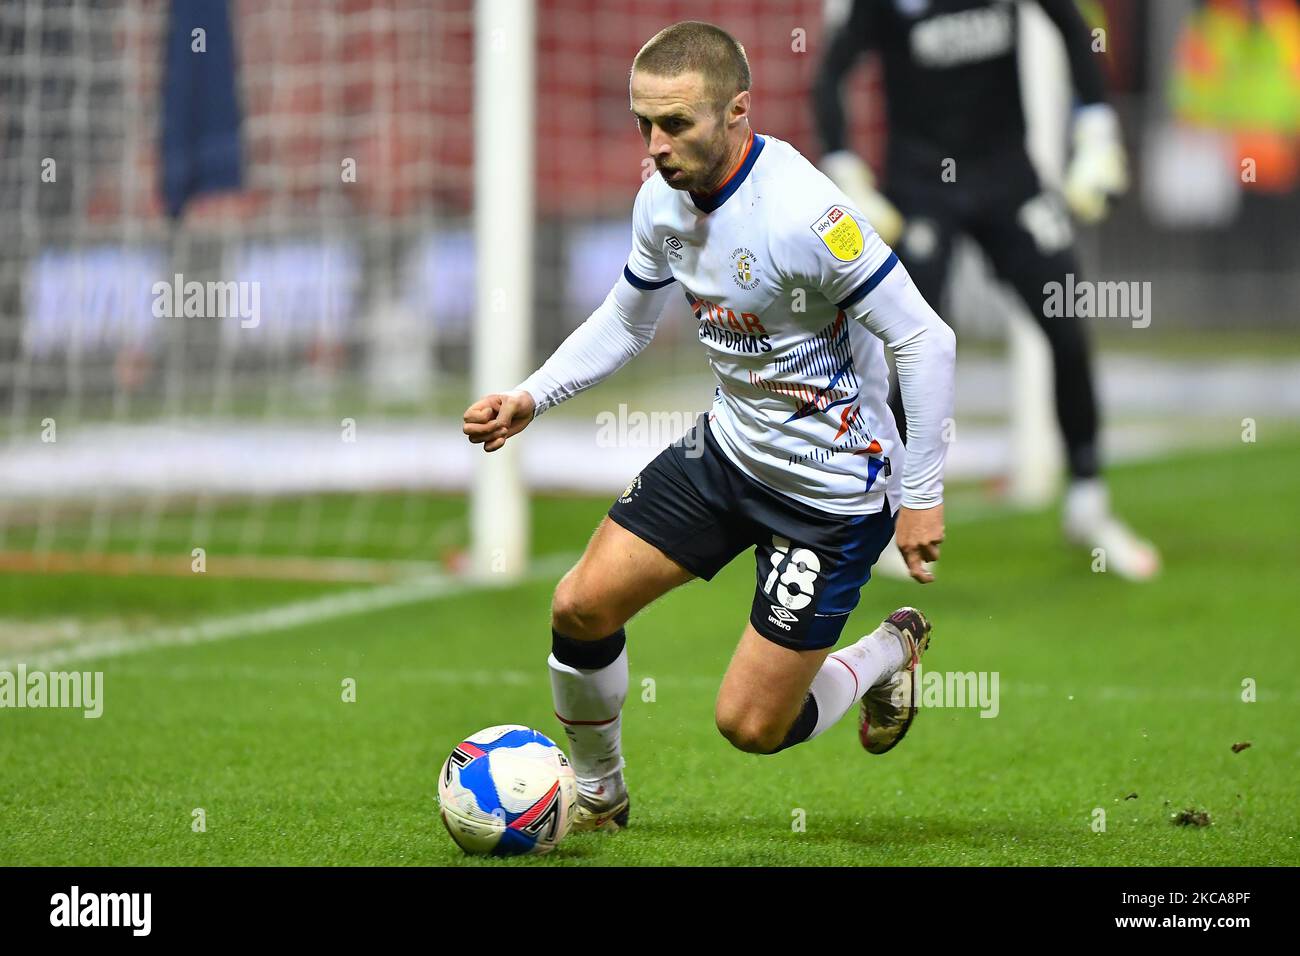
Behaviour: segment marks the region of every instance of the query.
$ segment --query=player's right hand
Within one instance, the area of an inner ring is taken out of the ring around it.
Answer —
[[[521,431],[532,421],[535,411],[535,403],[531,394],[524,389],[510,392],[490,394],[471,405],[464,413],[463,431],[471,443],[483,444],[485,452],[493,452],[502,447],[508,439]]]
[[[825,155],[821,161],[820,168],[850,200],[867,219],[872,227],[886,244],[893,247],[901,236],[904,228],[904,219],[898,210],[876,187],[876,180],[870,168],[859,156],[848,150],[836,150]]]

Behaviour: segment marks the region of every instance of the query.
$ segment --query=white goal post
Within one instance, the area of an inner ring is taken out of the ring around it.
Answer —
[[[476,301],[472,347],[472,386],[475,397],[512,388],[527,375],[533,324],[534,180],[535,13],[533,0],[477,0],[475,13],[474,100],[474,208],[476,263]],[[510,442],[496,453],[478,455],[471,495],[471,571],[476,576],[518,576],[524,572],[528,551],[528,491],[522,477],[519,442]]]

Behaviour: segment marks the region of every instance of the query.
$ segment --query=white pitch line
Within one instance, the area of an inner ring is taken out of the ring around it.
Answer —
[[[158,628],[133,637],[117,633],[97,635],[92,629],[73,644],[23,655],[20,651],[0,660],[0,671],[13,671],[20,662],[30,670],[48,670],[79,661],[115,658],[156,648],[193,645],[243,638],[261,633],[287,630],[347,615],[358,614],[480,590],[498,589],[562,574],[577,560],[577,553],[548,556],[538,560],[522,579],[499,582],[469,582],[442,575],[429,575],[394,583],[290,603],[237,615],[201,620],[194,624]],[[1003,514],[996,509],[962,516],[955,523],[977,522]]]
[[[132,637],[119,635],[97,637],[92,633],[76,645],[0,660],[0,671],[12,671],[21,662],[30,670],[50,670],[67,663],[89,660],[114,658],[158,648],[193,645],[236,639],[269,632],[288,630],[339,617],[376,611],[478,591],[505,588],[554,576],[568,569],[577,558],[576,553],[547,556],[535,562],[524,577],[510,580],[469,582],[446,576],[428,576],[392,584],[289,603],[242,614],[203,620],[195,624],[160,628]]]

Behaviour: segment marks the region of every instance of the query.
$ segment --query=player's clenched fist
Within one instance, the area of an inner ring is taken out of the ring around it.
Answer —
[[[940,545],[944,538],[943,519],[943,506],[941,504],[925,510],[913,510],[906,507],[900,508],[895,531],[896,544],[906,563],[911,576],[920,583],[928,583],[934,580],[933,574],[925,568],[923,563],[938,560],[940,553]]]
[[[484,444],[484,450],[489,453],[501,448],[508,439],[524,429],[532,420],[535,410],[535,403],[531,394],[525,390],[490,394],[471,405],[464,414],[463,431],[472,443]]]

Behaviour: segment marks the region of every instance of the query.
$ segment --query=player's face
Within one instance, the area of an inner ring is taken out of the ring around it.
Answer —
[[[695,71],[672,77],[665,77],[633,72],[630,86],[631,110],[659,174],[674,188],[707,194],[725,174],[724,167],[728,158],[727,113],[708,93],[703,76]]]

